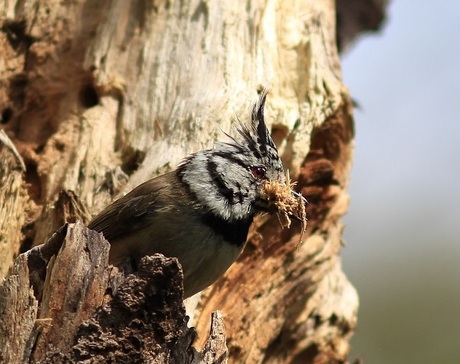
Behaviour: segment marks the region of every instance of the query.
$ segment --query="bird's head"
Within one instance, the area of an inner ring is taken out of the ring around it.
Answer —
[[[279,204],[275,203],[276,196],[267,192],[265,187],[275,184],[285,186],[286,178],[282,163],[275,144],[265,123],[264,116],[264,108],[267,92],[262,92],[253,108],[249,125],[239,123],[237,137],[231,137],[231,142],[218,142],[213,149],[206,150],[194,154],[185,160],[180,169],[181,178],[188,185],[190,190],[204,206],[218,216],[231,221],[252,219],[255,214],[260,212],[279,213]],[[292,192],[297,197],[296,193]]]

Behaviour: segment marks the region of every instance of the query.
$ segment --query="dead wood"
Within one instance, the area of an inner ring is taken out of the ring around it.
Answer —
[[[164,2],[115,0],[110,2],[13,0],[0,3],[0,271],[4,280],[0,288],[0,363],[81,361],[226,362],[244,363],[343,363],[348,360],[349,340],[356,325],[358,296],[342,271],[340,261],[342,218],[348,207],[347,187],[352,159],[353,119],[349,94],[342,80],[337,44],[344,49],[360,31],[375,28],[382,18],[383,3],[354,0],[352,12],[344,1],[287,2],[197,1]],[[233,133],[232,120],[245,118],[258,90],[264,87],[271,89],[266,108],[267,121],[284,163],[299,190],[309,201],[305,212],[309,224],[302,238],[302,226],[294,220],[290,229],[282,230],[277,220],[264,217],[254,222],[246,249],[235,265],[200,298],[189,324],[197,327],[198,339],[188,326],[181,299],[180,269],[175,261],[157,256],[145,259],[142,272],[136,276],[107,266],[107,242],[78,221],[86,221],[115,198],[148,179],[171,169],[187,154],[210,146],[226,132]],[[199,353],[190,343],[205,348]]]

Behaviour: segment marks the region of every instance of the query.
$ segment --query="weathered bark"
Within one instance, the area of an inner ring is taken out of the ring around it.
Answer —
[[[107,242],[78,223],[67,226],[44,247],[47,257],[37,266],[30,263],[34,253],[19,256],[0,291],[1,330],[0,353],[12,363],[32,359],[46,361],[114,358],[130,360],[219,362],[226,357],[225,337],[231,362],[347,362],[349,339],[356,324],[357,295],[340,268],[341,220],[349,202],[346,192],[352,155],[353,121],[348,92],[342,83],[335,37],[335,12],[333,0],[309,2],[261,1],[245,3],[195,0],[186,2],[122,1],[8,1],[0,3],[0,107],[2,128],[6,131],[0,142],[0,214],[1,272],[4,276],[20,249],[44,243],[64,222],[86,221],[121,193],[126,192],[145,180],[172,168],[187,154],[211,146],[213,141],[223,136],[220,130],[231,132],[231,118],[245,119],[260,87],[270,87],[266,116],[286,168],[298,179],[298,188],[310,202],[307,213],[309,220],[308,233],[298,247],[300,226],[282,232],[276,220],[263,217],[255,222],[245,252],[225,276],[203,294],[193,319],[201,338],[206,338],[211,312],[220,309],[227,329],[224,335],[222,316],[214,315],[211,338],[200,355],[188,347],[194,337],[187,327],[180,296],[180,275],[171,261],[149,265],[137,276],[127,276],[107,266]],[[145,306],[160,274],[171,281],[169,301],[165,301],[164,337],[149,331],[155,320]],[[142,321],[134,312],[131,321],[104,322],[104,315],[133,301],[143,309]],[[134,322],[140,323],[135,334],[138,346],[117,331]],[[129,294],[112,296],[115,281],[120,293],[131,287]]]
[[[337,38],[337,45],[340,52],[347,50],[356,38],[359,35],[365,32],[380,30],[385,19],[385,11],[389,0],[336,0],[337,24],[337,30],[336,34]]]
[[[99,234],[86,228],[80,223],[62,226],[45,245],[41,245],[22,255],[16,260],[13,270],[0,287],[0,362],[5,363],[25,363],[29,362],[52,363],[108,362],[201,363],[216,363],[203,358],[212,355],[225,358],[227,354],[219,316],[214,316],[214,324],[211,329],[212,338],[202,352],[196,352],[191,345],[196,334],[194,330],[187,327],[187,319],[182,301],[182,272],[176,259],[157,255],[142,259],[137,275],[126,273],[108,265],[109,243]]]
[[[15,256],[19,251],[22,234],[21,231],[25,221],[25,217],[23,211],[25,205],[27,205],[27,193],[23,181],[22,174],[25,170],[24,162],[10,139],[3,130],[0,130],[0,223],[0,277],[4,277],[7,273],[9,268],[12,263]]]

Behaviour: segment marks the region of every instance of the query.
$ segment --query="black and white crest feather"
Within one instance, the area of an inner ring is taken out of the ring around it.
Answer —
[[[220,217],[228,221],[247,219],[252,220],[255,213],[264,211],[264,201],[260,199],[261,187],[264,180],[275,180],[284,181],[284,171],[275,145],[264,120],[264,107],[267,93],[263,91],[253,108],[249,125],[240,122],[238,129],[238,136],[228,143],[218,142],[213,149],[205,150],[194,154],[185,160],[178,170],[178,176],[188,187],[190,191],[202,204],[206,203],[203,207]],[[260,173],[255,175],[255,169]]]

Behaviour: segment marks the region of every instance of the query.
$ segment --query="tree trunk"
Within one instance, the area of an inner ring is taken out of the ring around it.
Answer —
[[[8,1],[0,3],[0,103],[3,133],[0,140],[0,257],[0,275],[10,274],[0,289],[0,359],[10,363],[36,361],[124,360],[154,362],[217,362],[260,363],[347,362],[350,338],[355,328],[358,300],[356,292],[343,273],[340,264],[342,217],[348,206],[347,187],[352,156],[353,122],[349,94],[342,82],[335,36],[335,3],[331,0],[309,2],[259,1],[253,2],[185,1]],[[189,346],[195,335],[188,327],[181,300],[180,268],[175,260],[157,256],[144,260],[140,275],[131,275],[107,266],[108,245],[102,237],[86,229],[78,220],[86,221],[118,196],[144,181],[173,168],[186,155],[211,146],[215,140],[224,138],[222,131],[232,133],[233,118],[247,119],[258,90],[266,86],[270,90],[265,113],[285,166],[298,181],[298,188],[308,200],[308,229],[301,242],[299,223],[284,232],[274,218],[263,217],[254,222],[245,251],[227,273],[201,296],[192,319],[200,338],[194,342],[197,347],[207,338],[212,312],[219,309],[223,315],[213,314],[210,337],[200,354]],[[150,291],[149,287],[168,282],[168,299]],[[17,258],[13,268],[13,259],[21,250],[49,242]],[[151,313],[151,302],[162,319]]]

